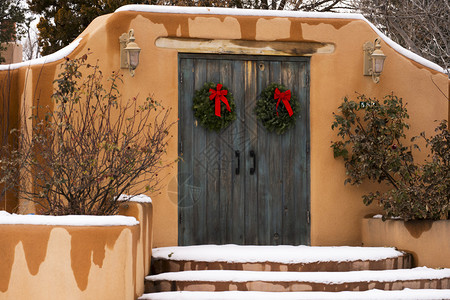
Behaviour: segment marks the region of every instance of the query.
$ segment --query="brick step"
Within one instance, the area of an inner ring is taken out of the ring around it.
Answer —
[[[203,245],[201,246],[169,247],[153,249],[152,264],[152,274],[158,274],[166,272],[173,272],[195,270],[233,270],[256,271],[296,271],[300,272],[325,271],[331,272],[340,271],[379,270],[404,269],[412,267],[412,255],[391,248],[373,247],[319,247],[297,246],[269,246]]]
[[[145,293],[177,291],[253,291],[276,292],[319,291],[335,292],[344,291],[363,291],[372,289],[389,290],[401,290],[406,288],[419,289],[450,289],[450,269],[441,269],[437,270],[423,267],[420,268],[378,271],[322,272],[285,272],[243,271],[217,270],[173,272],[147,276],[145,282]]]
[[[182,292],[171,292],[151,293],[142,295],[138,300],[171,300],[175,299],[180,300],[243,300],[255,299],[262,300],[312,300],[316,299],[325,300],[336,300],[343,299],[347,300],[356,299],[360,300],[369,299],[379,299],[388,300],[392,299],[401,300],[418,300],[441,299],[450,299],[450,289],[445,290],[427,289],[420,290],[404,289],[405,290],[389,291],[378,290],[358,291],[330,292],[287,292],[283,293],[263,292],[248,292],[244,291],[218,292],[192,292],[188,291]]]

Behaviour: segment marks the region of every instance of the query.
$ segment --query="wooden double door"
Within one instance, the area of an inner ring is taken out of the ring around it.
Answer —
[[[181,160],[178,165],[178,191],[179,245],[216,244],[274,245],[282,244],[297,245],[310,243],[310,232],[309,207],[310,203],[309,112],[309,59],[304,57],[293,57],[179,54],[179,149]],[[254,110],[260,92],[273,82],[281,83],[290,89],[300,102],[300,114],[294,127],[282,135],[268,132],[257,119]],[[236,106],[237,119],[227,128],[218,133],[206,129],[198,125],[193,115],[192,103],[195,90],[202,88],[205,82],[223,83],[233,95]]]

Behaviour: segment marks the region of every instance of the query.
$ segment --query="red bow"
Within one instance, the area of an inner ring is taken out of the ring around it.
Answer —
[[[278,107],[280,103],[280,101],[282,101],[286,108],[289,114],[289,116],[292,116],[293,115],[293,111],[289,103],[289,102],[291,98],[291,92],[292,91],[288,90],[282,93],[277,87],[274,94],[274,100],[278,99],[277,106],[276,104],[277,117],[278,115]]]
[[[228,111],[231,111],[227,98],[225,96],[229,92],[226,90],[221,90],[222,86],[222,84],[217,84],[216,89],[217,90],[211,89],[208,91],[211,93],[209,97],[210,100],[215,99],[215,115],[219,117],[221,117],[221,108],[220,101],[224,102]]]

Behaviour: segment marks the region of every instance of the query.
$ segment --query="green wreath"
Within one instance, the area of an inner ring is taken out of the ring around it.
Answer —
[[[300,110],[300,105],[297,99],[285,86],[276,83],[272,83],[265,89],[261,93],[259,98],[256,103],[255,111],[257,116],[257,119],[261,121],[263,125],[268,131],[273,132],[273,131],[280,135],[284,133],[290,128],[294,127]]]
[[[193,100],[193,107],[194,115],[200,125],[210,130],[219,131],[229,126],[236,118],[235,104],[233,96],[225,86],[211,82],[206,82],[201,89],[195,91],[195,94]]]

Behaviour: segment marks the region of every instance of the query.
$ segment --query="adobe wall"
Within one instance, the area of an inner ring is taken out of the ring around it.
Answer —
[[[0,299],[35,299],[39,300],[58,299],[93,299],[121,299],[134,300],[144,292],[144,277],[149,274],[152,243],[152,203],[128,202],[121,205],[120,214],[133,217],[140,223],[135,225],[117,223],[117,225],[102,226],[94,220],[99,216],[90,216],[85,225],[81,224],[58,225],[6,224],[11,217],[2,217],[0,228]],[[89,226],[90,222],[95,225]]]
[[[388,247],[395,247],[400,250],[405,250],[413,255],[413,262],[415,267],[426,266],[432,268],[449,268],[450,266],[450,240],[444,237],[450,236],[450,220],[422,221],[411,221],[405,222],[401,220],[390,220],[382,221],[381,219],[367,218],[362,219],[362,240],[365,246]]]
[[[416,135],[423,131],[430,133],[435,129],[434,120],[448,118],[448,79],[446,75],[407,58],[382,41],[382,49],[387,56],[385,67],[379,84],[374,84],[371,78],[362,75],[363,54],[362,47],[366,41],[373,41],[378,35],[366,21],[356,18],[308,18],[301,14],[282,17],[266,16],[219,15],[212,12],[203,14],[183,13],[171,13],[169,7],[166,12],[151,12],[123,11],[97,18],[81,35],[81,43],[70,56],[74,57],[92,51],[91,61],[99,60],[100,66],[105,74],[119,69],[119,36],[133,28],[137,42],[141,48],[140,64],[132,78],[127,70],[122,70],[124,83],[121,88],[124,99],[139,95],[142,99],[149,94],[175,110],[170,118],[175,121],[178,116],[178,51],[195,51],[168,47],[157,38],[169,37],[173,39],[206,39],[248,41],[247,47],[239,53],[244,54],[257,40],[259,47],[270,48],[278,43],[295,42],[307,42],[311,45],[320,45],[315,49],[304,50],[301,54],[311,56],[310,75],[311,167],[311,245],[361,245],[361,219],[368,214],[379,212],[379,208],[373,205],[367,208],[363,205],[361,197],[371,186],[365,185],[358,187],[344,186],[345,169],[342,162],[333,158],[330,142],[336,139],[336,134],[331,129],[332,113],[336,111],[344,96],[355,98],[355,92],[381,98],[392,92],[406,100],[411,118],[411,134]],[[176,186],[168,184],[156,195],[152,195],[154,210],[154,247],[177,245],[177,205]],[[58,72],[56,62],[43,67],[37,66],[29,68],[33,84],[29,89],[23,88],[30,99],[36,89],[42,95],[51,93],[51,82]],[[176,125],[171,132],[174,136],[168,148],[167,158],[172,161],[178,157]],[[162,174],[169,183],[177,178],[176,166]],[[25,87],[24,67],[18,71],[19,86]],[[266,54],[298,55],[293,52],[270,51]],[[332,46],[332,51],[320,51],[316,49],[326,46]],[[37,74],[49,80],[43,83],[42,79],[37,83]],[[212,49],[197,49],[196,52],[208,52]]]
[[[125,299],[135,299],[135,265],[137,241],[139,234],[139,226],[87,227],[53,226],[41,225],[0,225],[0,232],[3,240],[0,248],[2,265],[0,277],[0,299],[100,299],[116,298]]]
[[[135,284],[136,290],[136,295],[142,295],[144,291],[144,277],[150,274],[152,251],[153,225],[153,207],[151,202],[149,203],[136,202],[132,201],[124,203],[119,207],[119,214],[121,215],[134,217],[139,223],[139,236],[137,243],[136,257],[134,262],[136,271],[136,280]]]

